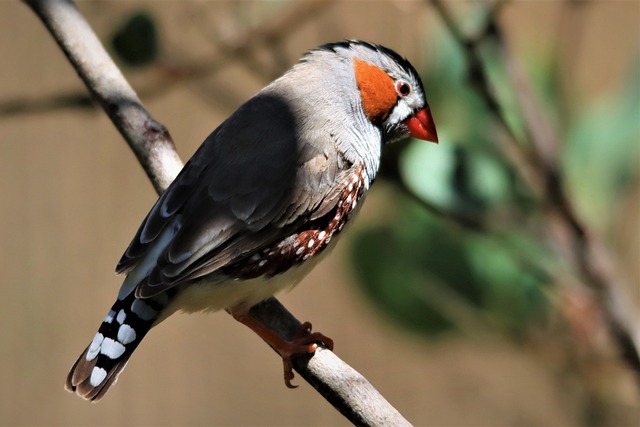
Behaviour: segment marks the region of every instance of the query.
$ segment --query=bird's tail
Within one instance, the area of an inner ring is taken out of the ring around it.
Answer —
[[[68,391],[76,393],[83,398],[94,402],[100,400],[108,390],[117,380],[119,375],[125,367],[130,357],[141,341],[154,324],[168,304],[169,297],[166,293],[160,294],[152,298],[142,299],[135,297],[135,292],[131,292],[125,298],[116,301],[102,323],[93,340],[79,357],[68,374],[65,387]]]

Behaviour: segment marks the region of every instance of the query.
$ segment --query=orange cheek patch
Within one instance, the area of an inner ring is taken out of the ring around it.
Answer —
[[[361,60],[354,59],[355,78],[361,94],[363,107],[366,114],[371,122],[375,124],[380,124],[386,119],[397,100],[397,95],[395,89],[393,80],[384,71],[377,67]]]

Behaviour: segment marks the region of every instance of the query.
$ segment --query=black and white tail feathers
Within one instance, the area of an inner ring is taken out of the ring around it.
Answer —
[[[165,292],[152,298],[142,299],[135,297],[135,292],[131,292],[125,298],[116,301],[102,323],[93,340],[76,361],[68,375],[65,386],[68,391],[74,392],[83,398],[94,402],[100,400],[108,390],[117,380],[133,352],[158,318],[169,302],[170,296]]]

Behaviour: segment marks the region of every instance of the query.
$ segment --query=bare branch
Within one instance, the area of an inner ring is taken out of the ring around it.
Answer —
[[[151,117],[78,10],[70,0],[25,0],[50,31],[93,96],[100,104],[135,153],[157,191],[161,193],[176,176],[182,165],[166,128]],[[375,389],[365,378],[330,351],[322,348],[311,357],[300,356],[294,359],[295,370],[304,378],[355,425],[384,426],[406,426],[411,425]],[[252,308],[252,314],[282,337],[289,338],[299,329],[300,323],[274,297]]]
[[[0,117],[6,117],[15,115],[32,114],[46,112],[58,109],[72,108],[79,109],[93,109],[95,106],[90,97],[83,93],[67,93],[65,94],[54,95],[47,98],[27,99],[23,98],[11,99],[0,102]]]

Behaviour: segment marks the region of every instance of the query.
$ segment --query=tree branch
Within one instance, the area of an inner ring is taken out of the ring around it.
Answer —
[[[92,95],[100,104],[136,155],[158,193],[162,192],[176,176],[182,166],[168,132],[164,126],[152,118],[142,105],[136,94],[111,59],[85,19],[70,0],[25,0],[51,33]],[[373,426],[406,426],[411,425],[377,391],[366,379],[327,349],[321,348],[313,355],[294,357],[294,366],[297,372],[315,388],[337,409],[354,424]],[[252,308],[251,313],[283,338],[290,338],[300,328],[300,322],[287,311],[275,298],[271,298]]]

